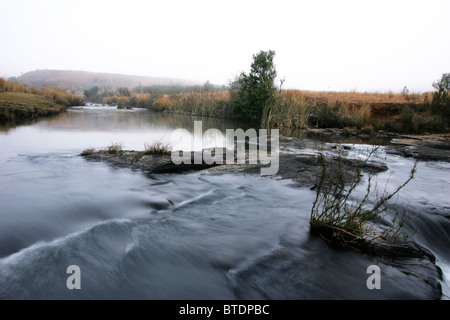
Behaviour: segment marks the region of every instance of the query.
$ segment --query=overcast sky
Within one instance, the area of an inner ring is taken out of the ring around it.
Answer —
[[[431,83],[450,70],[450,0],[400,1],[396,0],[356,1],[287,1],[209,0],[167,1],[57,0],[53,1],[35,0],[0,0],[0,77],[18,76],[22,73],[38,69],[81,70],[178,78],[224,84],[242,71],[248,71],[254,54],[261,50],[273,49],[276,53],[275,61],[279,77],[286,79],[283,87],[311,90],[342,91],[401,91],[405,85],[411,91],[420,92],[433,90]]]

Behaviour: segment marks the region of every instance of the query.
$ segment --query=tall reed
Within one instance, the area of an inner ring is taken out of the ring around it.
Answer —
[[[304,95],[300,95],[293,91],[287,90],[289,91],[280,91],[275,98],[273,102],[265,106],[265,108],[261,122],[262,125],[267,127],[284,128],[290,129],[295,128],[307,128],[309,125],[309,119],[315,105],[313,101],[307,100]]]

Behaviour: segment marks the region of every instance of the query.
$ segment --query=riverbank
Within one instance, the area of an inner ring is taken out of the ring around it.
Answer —
[[[13,123],[19,123],[40,117],[55,115],[65,110],[65,106],[56,104],[52,99],[38,95],[29,93],[14,93],[7,92],[3,93],[0,93],[0,124]]]
[[[437,102],[432,102],[435,92],[417,94],[401,93],[319,92],[288,89],[290,90],[278,90],[272,103],[265,107],[262,118],[255,121],[265,127],[278,128],[284,130],[296,130],[308,128],[334,128],[343,129],[348,135],[356,131],[365,134],[374,135],[381,131],[387,131],[404,134],[445,133],[450,131],[447,113],[440,112],[436,106]],[[120,108],[145,108],[151,110],[169,113],[232,119],[236,118],[232,99],[229,91],[198,91],[173,93],[153,92],[150,87],[146,90],[139,86],[124,93],[115,91],[98,93],[94,98],[103,103],[116,105]]]
[[[41,117],[56,115],[65,110],[67,107],[85,105],[83,99],[77,95],[65,92],[63,90],[47,87],[41,90],[36,88],[31,89],[21,84],[5,80],[0,77],[0,125],[11,124],[18,124]]]

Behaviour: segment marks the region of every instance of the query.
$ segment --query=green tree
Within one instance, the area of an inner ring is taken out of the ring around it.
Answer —
[[[124,96],[130,96],[130,93],[128,88],[126,87],[120,87],[116,89],[118,90],[117,91],[119,95]]]
[[[261,51],[253,56],[253,61],[251,65],[251,69],[249,74],[242,72],[239,77],[230,83],[231,98],[233,105],[233,114],[238,118],[256,120],[260,120],[262,116],[264,108],[273,101],[276,93],[275,80],[277,73],[275,68],[274,59],[275,53],[272,49],[268,51]]]
[[[212,85],[208,79],[204,84],[203,86],[203,90],[209,92],[213,92],[215,90],[215,86],[213,84]]]
[[[438,90],[433,94],[433,98],[431,102],[431,110],[435,113],[445,118],[450,125],[450,94],[449,96],[450,88],[450,73],[445,73],[447,74],[443,74],[440,80],[433,83],[433,87]]]
[[[92,98],[96,98],[97,94],[98,94],[99,88],[98,86],[95,86],[93,87],[88,90],[84,90],[84,95],[87,99]]]
[[[433,82],[432,86],[437,90],[438,90],[442,89],[447,91],[448,93],[450,90],[450,73],[444,73],[439,81],[437,81]]]

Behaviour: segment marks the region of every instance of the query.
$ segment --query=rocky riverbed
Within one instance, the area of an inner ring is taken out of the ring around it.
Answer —
[[[170,155],[154,154],[147,154],[143,151],[127,150],[112,153],[105,150],[100,150],[84,156],[85,159],[93,161],[102,161],[116,167],[124,167],[143,171],[149,174],[164,173],[179,173],[191,171],[208,169],[212,173],[220,173],[229,172],[246,174],[259,174],[262,167],[269,166],[258,162],[250,165],[248,151],[246,154],[246,164],[238,164],[236,160],[231,163],[227,163],[225,153],[223,156],[223,164],[216,163],[208,164],[204,161],[200,164],[195,164],[193,151],[190,155],[191,159],[190,163],[174,164]],[[344,155],[348,148],[333,144],[323,145],[319,145],[313,139],[280,138],[279,166],[278,171],[275,177],[279,179],[290,179],[295,182],[300,186],[313,188],[317,183],[322,171],[322,167],[320,159],[320,153],[336,151],[338,147]],[[343,168],[350,177],[357,166],[363,171],[373,174],[388,170],[387,166],[379,163],[367,162],[355,159],[348,159],[344,157],[326,157],[328,170],[333,171],[337,166],[339,160]],[[310,153],[298,153],[294,151],[309,149]]]
[[[385,144],[386,152],[390,154],[394,154],[406,157],[412,157],[422,161],[437,161],[450,162],[450,133],[414,135],[402,134],[381,131],[373,135],[363,134],[355,132],[351,136],[344,135],[343,129],[331,128],[324,129],[313,129],[305,130],[306,135],[315,137],[315,141],[319,140],[333,141],[337,143],[344,142],[352,142],[356,141],[371,144],[371,140],[377,142],[376,144]],[[299,142],[292,138],[294,145],[304,143]],[[319,144],[315,142],[316,147]]]
[[[391,139],[391,145],[387,147],[387,153],[396,154],[407,157],[413,157],[422,161],[437,161],[450,162],[450,134],[435,134],[431,135],[401,136]]]
[[[314,139],[303,139],[288,137],[280,137],[279,172],[273,178],[278,179],[289,179],[298,187],[306,187],[312,190],[316,187],[323,169],[320,155],[325,154],[327,169],[330,173],[338,167],[345,170],[346,175],[350,180],[356,172],[355,168],[359,167],[361,171],[371,174],[376,174],[388,170],[387,166],[380,162],[365,161],[345,157],[346,153],[351,151],[352,146],[347,144],[343,145],[334,143],[321,143]],[[124,167],[142,171],[148,174],[171,173],[181,173],[196,170],[203,170],[207,169],[209,174],[222,174],[226,173],[243,174],[259,174],[263,164],[259,163],[255,164],[235,164],[226,164],[224,159],[224,164],[208,164],[204,162],[200,164],[194,164],[194,153],[191,154],[191,164],[174,165],[170,155],[146,154],[142,151],[127,150],[111,154],[106,151],[97,151],[83,157],[91,161],[102,161],[116,167]],[[383,252],[387,246],[381,246],[379,251],[374,254],[384,256],[390,255],[389,259],[395,260],[385,262],[406,274],[412,274],[420,281],[425,281],[431,288],[432,295],[426,298],[439,298],[441,294],[441,287],[439,281],[441,277],[441,270],[435,264],[436,258],[430,251],[415,242],[405,235],[401,233],[399,250],[391,252]],[[432,136],[396,136],[390,145],[386,146],[386,153],[390,153],[420,159],[418,160],[450,161],[449,135],[436,135]],[[422,266],[408,266],[412,259]],[[407,258],[408,264],[401,263]],[[390,239],[384,239],[387,245]],[[342,157],[335,155],[340,153]]]
[[[367,162],[344,157],[352,148],[349,144],[331,143],[321,143],[318,139],[284,137],[280,137],[279,169],[275,177],[283,179],[290,179],[297,182],[299,186],[312,187],[316,184],[322,170],[319,154],[339,151],[342,157],[328,157],[328,165],[331,169],[336,166],[338,160],[345,164],[344,168],[350,175],[358,165],[362,171],[373,174],[389,170],[386,165],[371,161]],[[242,173],[259,173],[262,166],[267,166],[260,163],[250,165],[247,160],[245,164],[232,163],[227,165],[225,154],[223,158],[223,164],[208,164],[203,161],[200,165],[194,163],[194,153],[191,154],[191,164],[184,163],[177,165],[173,163],[170,155],[152,154],[145,154],[144,151],[126,150],[115,153],[99,150],[83,157],[89,160],[106,162],[117,167],[125,167],[142,170],[148,173],[179,173],[194,170],[210,169],[211,173],[229,172]],[[384,146],[386,154],[392,154],[414,158],[421,161],[437,161],[450,162],[450,134],[440,134],[419,136],[390,134],[393,138]],[[320,132],[329,137],[339,137],[340,129],[327,129]]]

